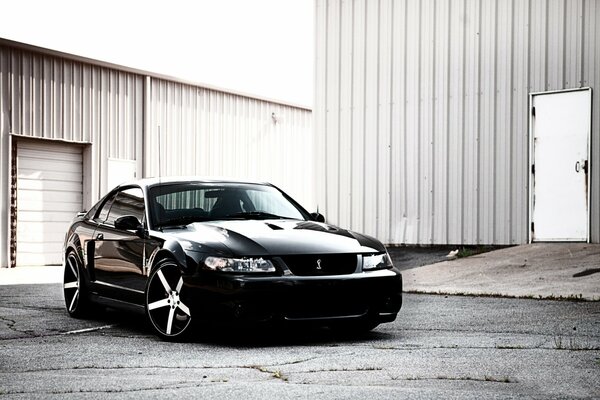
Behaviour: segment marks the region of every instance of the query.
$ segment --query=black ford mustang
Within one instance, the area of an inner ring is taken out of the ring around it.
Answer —
[[[347,329],[370,330],[380,323],[393,321],[402,306],[402,276],[393,266],[384,246],[376,239],[326,224],[322,215],[309,213],[279,189],[269,184],[191,179],[147,179],[116,187],[87,212],[78,214],[67,233],[65,242],[64,297],[69,315],[79,317],[90,314],[92,303],[144,312],[156,334],[165,339],[176,339],[189,334],[193,322],[255,322],[309,321]]]

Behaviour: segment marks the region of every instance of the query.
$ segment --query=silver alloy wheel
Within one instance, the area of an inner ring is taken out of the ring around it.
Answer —
[[[190,309],[183,301],[181,294],[183,287],[183,280],[179,266],[174,262],[170,260],[162,260],[150,275],[146,292],[146,313],[152,325],[158,334],[165,338],[169,338],[182,335],[190,325],[191,319]]]
[[[65,302],[68,312],[73,315],[78,313],[81,294],[80,292],[81,282],[80,272],[77,258],[73,252],[70,252],[66,259],[65,265],[63,285]]]

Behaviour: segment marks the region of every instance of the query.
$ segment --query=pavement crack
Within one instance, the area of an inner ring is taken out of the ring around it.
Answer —
[[[318,359],[324,358],[324,356],[314,356],[316,357],[312,357],[301,359],[295,360],[287,362],[272,364],[266,364],[267,367],[279,367],[291,365],[295,365],[307,362]]]
[[[15,328],[16,321],[0,316],[0,320],[6,323],[8,329],[14,332],[22,334],[28,336],[24,337],[4,337],[0,338],[0,342],[26,338],[32,338],[30,339],[49,337],[53,337],[65,335],[71,335],[94,332],[97,331],[112,328],[117,326],[120,324],[111,324],[98,327],[94,327],[75,330],[64,332],[56,331],[49,333],[36,334],[29,331],[23,331]]]
[[[580,277],[588,276],[596,273],[600,273],[600,268],[588,268],[583,271],[573,274],[573,277],[577,278]]]
[[[320,369],[316,369],[312,370],[304,371],[304,373],[310,373],[331,372],[355,372],[376,371],[381,371],[385,368],[379,367],[359,367],[355,368],[340,368]]]
[[[114,394],[119,393],[134,393],[163,390],[175,390],[189,388],[200,387],[205,385],[208,383],[216,383],[209,380],[209,382],[201,384],[196,383],[190,384],[185,384],[182,382],[158,386],[154,386],[141,388],[123,389],[106,389],[98,390],[90,389],[68,390],[57,390],[41,392],[31,391],[4,391],[0,392],[0,395],[31,394],[63,395],[67,394],[88,393],[110,393]]]
[[[97,327],[93,327],[75,330],[59,333],[62,335],[68,335],[86,333],[93,332],[106,329],[113,328],[119,325],[117,324],[108,324],[110,325],[106,325]]]
[[[212,366],[173,366],[155,365],[133,366],[118,365],[114,366],[108,366],[86,365],[67,367],[46,368],[38,369],[26,369],[18,371],[12,371],[16,373],[28,373],[51,372],[75,370],[118,370],[134,370],[138,369],[143,370],[149,369],[166,370],[175,370],[179,369],[184,370],[216,370],[239,369],[252,369],[262,372],[275,374],[277,371],[272,369],[272,366],[263,366],[254,364],[252,365],[234,365]]]
[[[35,335],[28,331],[26,331],[20,330],[15,327],[16,323],[16,321],[8,318],[6,317],[0,316],[0,321],[4,322],[6,326],[10,331],[21,334],[26,335],[28,336],[26,337],[35,337]],[[8,339],[16,339],[14,338],[5,338]]]
[[[419,381],[424,380],[432,380],[455,381],[470,381],[485,382],[508,383],[516,383],[517,381],[507,376],[500,376],[484,375],[483,377],[465,376],[447,376],[425,377],[407,377],[391,376],[392,380]]]

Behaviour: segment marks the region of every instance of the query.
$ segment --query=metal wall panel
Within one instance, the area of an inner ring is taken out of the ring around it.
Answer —
[[[107,158],[136,160],[135,143],[136,137],[143,128],[139,118],[143,113],[142,76],[92,65],[8,47],[0,47],[3,56],[9,58],[9,66],[1,71],[8,76],[9,86],[3,91],[7,97],[7,104],[2,106],[8,125],[2,134],[15,134],[27,137],[81,143],[93,143],[91,170],[87,173],[92,177],[92,198],[96,199],[107,191]]]
[[[138,177],[177,175],[225,176],[230,178],[269,181],[279,186],[311,211],[315,210],[313,156],[312,113],[310,109],[182,82],[162,76],[21,44],[0,39],[0,188],[0,266],[8,266],[10,239],[10,148],[12,138],[26,137],[86,145],[83,152],[84,174],[84,207],[88,206],[109,191],[109,160],[135,162]]]
[[[191,85],[152,78],[150,82],[148,127],[144,145],[144,176],[192,175],[215,176],[271,182],[281,188],[308,208],[314,207],[312,180],[313,176],[312,153],[313,149],[311,111],[284,105],[201,88]]]
[[[600,2],[588,0],[316,0],[316,68],[315,141],[317,202],[329,221],[373,235],[390,244],[524,244],[528,239],[528,93],[588,86],[593,89],[591,217],[591,240],[600,242]]]

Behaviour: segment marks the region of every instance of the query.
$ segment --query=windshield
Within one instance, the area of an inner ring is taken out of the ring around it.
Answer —
[[[191,182],[187,183],[171,184],[153,187],[150,191],[150,201],[151,217],[155,228],[170,226],[186,225],[193,222],[216,220],[247,219],[305,219],[304,213],[282,193],[275,188],[270,186],[249,184],[208,183]]]

